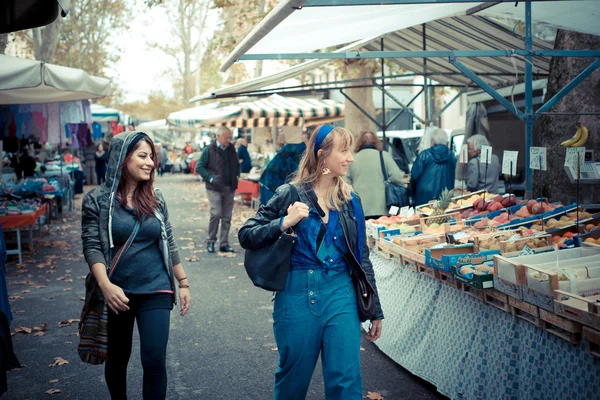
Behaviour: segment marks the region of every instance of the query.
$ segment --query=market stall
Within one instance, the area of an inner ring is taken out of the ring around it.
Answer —
[[[389,356],[412,373],[432,382],[440,392],[452,398],[561,399],[590,399],[600,392],[600,282],[600,215],[587,212],[576,204],[551,203],[542,198],[521,202],[509,194],[501,196],[481,191],[401,211],[401,215],[384,217],[366,222],[380,298],[386,317],[386,332],[375,344]]]

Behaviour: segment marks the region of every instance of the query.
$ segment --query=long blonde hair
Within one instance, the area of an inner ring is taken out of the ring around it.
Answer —
[[[334,139],[336,136],[341,138],[341,149],[351,148],[354,139],[352,134],[349,130],[339,127],[334,128],[327,136],[319,148],[322,152],[321,156],[316,156],[315,147],[315,143],[321,126],[313,132],[295,175],[291,183],[302,185],[307,183],[314,185],[320,178],[325,167],[324,161],[334,150]],[[352,187],[347,183],[343,177],[335,177],[332,184],[328,189],[326,193],[326,198],[330,198],[331,202],[328,208],[339,210],[343,204],[351,200]]]

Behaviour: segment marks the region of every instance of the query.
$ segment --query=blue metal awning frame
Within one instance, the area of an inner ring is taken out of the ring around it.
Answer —
[[[533,144],[533,123],[554,106],[575,87],[600,67],[600,50],[533,50],[532,17],[531,1],[560,1],[558,0],[521,0],[525,5],[525,31],[524,50],[488,50],[410,51],[356,51],[341,53],[326,52],[322,53],[255,54],[244,54],[239,57],[239,61],[248,60],[320,59],[353,59],[422,58],[447,57],[452,64],[478,85],[518,118],[525,122],[526,144],[528,150]],[[511,57],[520,56],[525,58],[525,107],[524,111],[515,108],[509,101],[458,59],[473,57]],[[532,60],[534,56],[553,57],[589,57],[597,59],[535,112],[533,110],[533,65]],[[385,5],[420,4],[453,3],[491,3],[516,2],[514,0],[374,0],[308,0],[304,2],[296,1],[295,8],[315,7],[350,6]],[[529,167],[530,163],[529,151],[526,151],[526,196],[532,198],[532,171]],[[426,119],[429,119],[429,103],[426,99],[425,104]],[[255,44],[261,38],[254,38]]]

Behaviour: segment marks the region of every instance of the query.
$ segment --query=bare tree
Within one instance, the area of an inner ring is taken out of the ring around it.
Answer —
[[[171,24],[171,35],[173,39],[172,44],[149,43],[150,46],[160,50],[165,54],[175,59],[177,66],[177,70],[183,85],[183,93],[184,101],[188,101],[192,96],[194,84],[194,79],[192,65],[195,60],[197,69],[200,69],[201,55],[199,49],[203,42],[206,28],[207,16],[212,5],[212,0],[163,0],[162,5]]]
[[[37,60],[45,62],[52,62],[54,58],[55,52],[58,44],[63,23],[63,18],[58,18],[50,24],[43,27],[32,29],[32,40],[34,47],[34,55]]]
[[[8,33],[4,33],[6,34],[0,34],[0,54],[5,54],[6,49],[8,44],[9,36],[8,38]]]

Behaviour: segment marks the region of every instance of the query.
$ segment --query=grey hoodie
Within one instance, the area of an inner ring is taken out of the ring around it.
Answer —
[[[93,189],[84,196],[82,207],[82,239],[84,256],[90,268],[94,263],[102,263],[109,269],[111,260],[111,250],[114,246],[112,238],[112,219],[116,203],[116,193],[121,175],[122,165],[126,157],[127,149],[134,137],[144,132],[128,131],[117,135],[113,138],[108,151],[108,162],[105,182],[100,186]],[[155,213],[161,224],[161,240],[159,245],[169,272],[173,292],[176,292],[172,267],[180,262],[177,246],[173,237],[171,224],[169,223],[167,205],[161,193],[158,189],[155,193],[159,206]],[[91,272],[86,279],[86,304],[89,304],[90,300],[103,300],[102,294]]]

